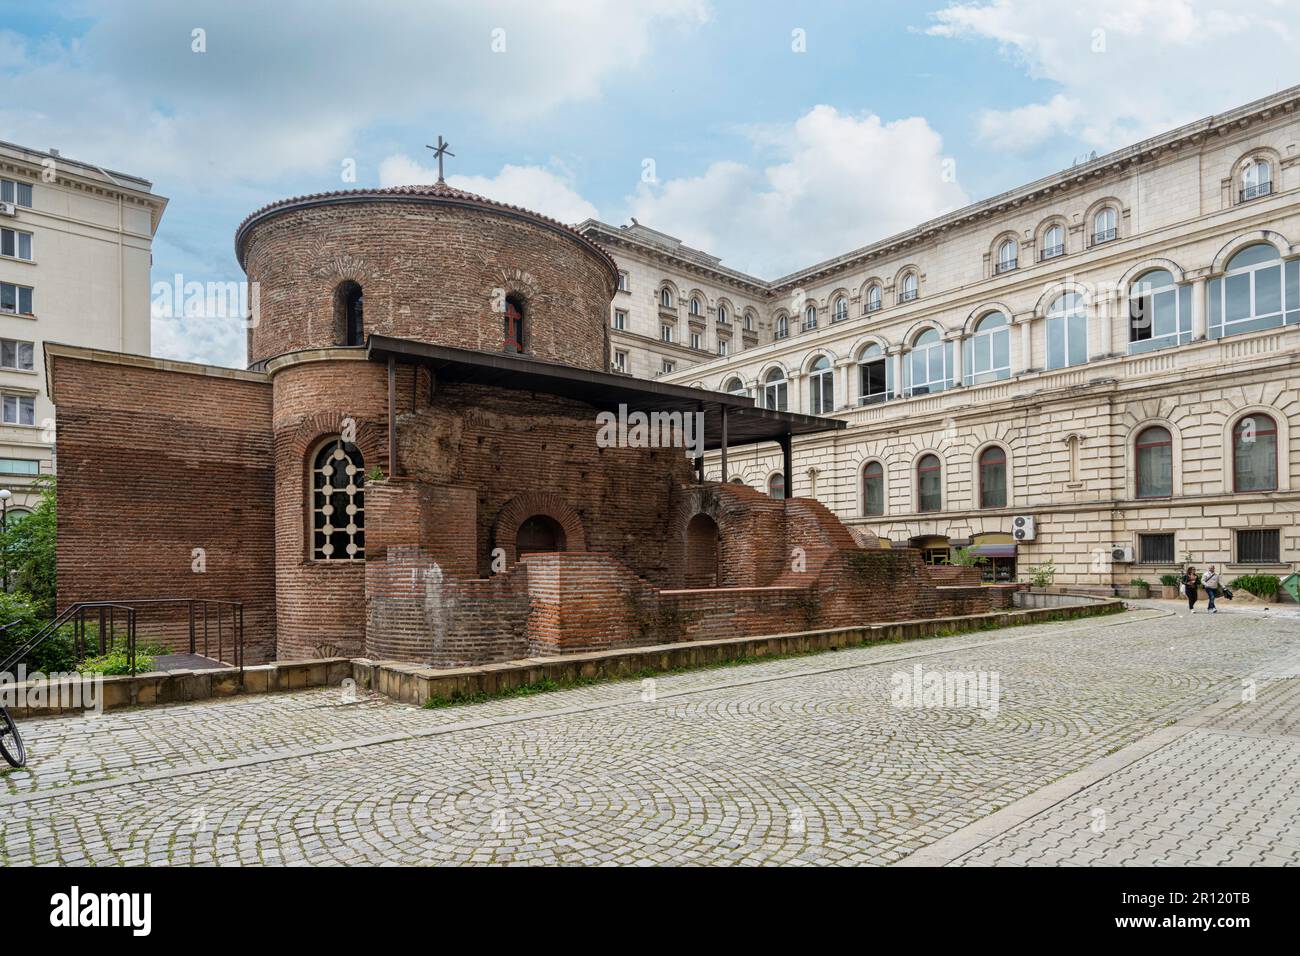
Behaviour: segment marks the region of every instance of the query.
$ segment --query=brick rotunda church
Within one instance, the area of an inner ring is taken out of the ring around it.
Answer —
[[[933,578],[915,551],[867,547],[814,499],[779,500],[734,483],[705,483],[682,448],[601,447],[596,414],[619,409],[704,414],[706,449],[773,441],[788,451],[791,436],[840,426],[839,422],[757,408],[746,398],[610,374],[607,316],[618,278],[614,260],[574,230],[542,216],[439,184],[336,192],[278,201],[248,216],[235,235],[236,254],[261,302],[248,336],[249,368],[237,370],[50,344],[46,350],[50,394],[57,407],[59,602],[194,597],[243,602],[248,662],[345,656],[451,665],[704,638],[751,635],[988,610],[991,591]]]

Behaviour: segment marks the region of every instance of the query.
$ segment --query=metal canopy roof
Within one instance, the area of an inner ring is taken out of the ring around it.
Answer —
[[[393,359],[406,364],[421,364],[432,368],[438,382],[459,382],[550,394],[583,402],[598,410],[617,412],[621,404],[631,412],[705,412],[705,448],[710,451],[722,446],[722,408],[727,408],[727,447],[782,440],[787,435],[797,436],[844,428],[845,421],[760,408],[747,396],[719,392],[589,370],[510,353],[493,353],[436,345],[381,335],[371,335],[368,340],[368,356],[375,360]]]

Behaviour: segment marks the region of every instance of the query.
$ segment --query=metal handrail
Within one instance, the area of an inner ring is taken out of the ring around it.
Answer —
[[[128,660],[133,674],[135,673],[135,609],[129,605],[112,602],[78,602],[71,605],[49,622],[10,655],[0,666],[0,672],[7,672],[11,666],[28,655],[76,617],[79,622],[79,627],[74,623],[78,655],[84,650],[84,615],[87,610],[99,609],[101,622],[100,635],[101,651],[104,646],[104,612],[108,610],[112,637],[116,636],[116,622],[111,612],[122,610],[127,613]],[[19,622],[12,622],[7,628]]]

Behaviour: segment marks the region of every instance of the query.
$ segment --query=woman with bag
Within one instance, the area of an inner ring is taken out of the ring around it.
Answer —
[[[1182,577],[1181,582],[1188,600],[1189,610],[1194,613],[1198,595],[1197,592],[1200,581],[1199,576],[1193,566],[1189,566]]]

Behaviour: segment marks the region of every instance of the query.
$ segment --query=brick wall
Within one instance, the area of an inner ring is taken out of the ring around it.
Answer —
[[[194,597],[244,602],[247,663],[271,659],[275,635],[273,492],[274,476],[271,451],[271,388],[266,382],[205,371],[179,363],[119,364],[52,356],[52,396],[57,406],[58,504],[57,574],[60,609],[78,601]],[[141,609],[137,627],[140,641],[157,638],[165,622],[169,639],[183,640],[185,610]],[[206,571],[196,574],[194,549],[203,549]]]
[[[260,321],[250,334],[250,363],[302,349],[341,345],[335,311],[336,289],[347,280],[361,285],[364,296],[364,332],[410,338],[431,343],[492,352],[503,348],[503,296],[514,293],[525,302],[525,349],[536,356],[589,369],[608,370],[608,307],[614,288],[611,266],[602,252],[574,234],[484,207],[376,199],[369,202],[287,209],[250,227],[244,261],[249,280],[259,285]]]

